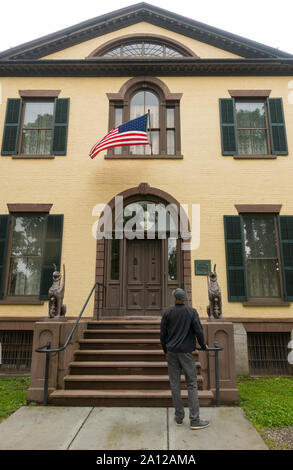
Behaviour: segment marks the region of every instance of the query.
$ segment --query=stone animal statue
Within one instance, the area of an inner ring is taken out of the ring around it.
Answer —
[[[48,294],[49,302],[49,317],[52,318],[64,317],[66,312],[66,305],[63,304],[64,293],[65,289],[65,265],[63,265],[63,279],[61,284],[61,272],[57,271],[57,268],[55,264],[53,264],[54,268],[53,277],[53,283],[49,290]]]
[[[209,306],[207,306],[207,312],[210,319],[214,318],[215,319],[222,319],[222,305],[221,290],[217,281],[216,265],[214,265],[214,270],[207,275],[208,292],[209,302]]]

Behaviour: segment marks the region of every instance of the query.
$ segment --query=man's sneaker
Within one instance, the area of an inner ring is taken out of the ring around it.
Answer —
[[[195,430],[206,428],[209,424],[209,422],[207,421],[197,420],[190,424],[190,429]]]
[[[183,419],[181,418],[177,418],[175,417],[174,419],[176,423],[177,426],[182,426],[183,424]]]

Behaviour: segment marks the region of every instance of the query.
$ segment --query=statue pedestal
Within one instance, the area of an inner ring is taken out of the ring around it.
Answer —
[[[215,341],[224,349],[218,352],[219,364],[220,397],[221,405],[229,405],[233,404],[239,400],[239,394],[236,382],[235,356],[234,339],[234,332],[233,323],[230,321],[222,319],[207,319],[202,321],[205,340],[208,347],[214,347]],[[215,370],[215,353],[211,351],[212,352],[199,351],[199,360],[201,364],[201,371],[204,381],[204,389],[211,389],[214,395],[214,404],[216,397]]]
[[[55,318],[44,319],[44,321],[36,322],[34,326],[34,330],[32,356],[32,362],[30,380],[30,386],[27,392],[27,402],[36,402],[41,404],[43,402],[44,388],[44,381],[46,354],[37,352],[34,350],[51,342],[51,349],[58,349],[64,345],[74,325],[76,320],[59,319]],[[81,320],[77,326],[69,343],[66,349],[58,353],[54,353],[50,355],[49,381],[49,396],[55,389],[64,389],[64,378],[68,373],[69,365],[74,359],[74,351],[79,349],[79,339],[83,337],[83,332],[87,327],[87,321]]]
[[[225,320],[222,316],[222,318],[217,318],[219,319],[213,318],[208,318],[207,321],[210,322],[225,322]]]
[[[68,320],[63,316],[64,317],[58,316],[54,317],[48,317],[43,320],[43,321],[48,322],[65,322]]]

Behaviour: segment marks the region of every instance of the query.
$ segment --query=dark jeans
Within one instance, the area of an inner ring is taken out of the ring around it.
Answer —
[[[185,376],[188,393],[189,411],[189,418],[191,423],[199,419],[199,404],[197,386],[197,374],[195,361],[192,353],[183,353],[167,352],[166,357],[168,365],[168,372],[169,376],[173,402],[175,410],[175,417],[179,419],[184,419],[184,406],[181,397],[181,385],[180,378],[182,370],[183,370]]]

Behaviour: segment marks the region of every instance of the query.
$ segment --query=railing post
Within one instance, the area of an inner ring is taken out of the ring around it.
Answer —
[[[46,406],[47,406],[48,402],[48,389],[49,375],[50,357],[50,352],[46,352],[46,358],[45,371],[44,390],[43,405]],[[46,346],[46,349],[50,349],[51,347],[51,342],[48,342]]]
[[[220,405],[220,393],[219,374],[219,360],[218,356],[219,350],[219,345],[217,341],[214,342],[215,352],[215,377],[216,395],[216,406],[219,407]]]

